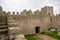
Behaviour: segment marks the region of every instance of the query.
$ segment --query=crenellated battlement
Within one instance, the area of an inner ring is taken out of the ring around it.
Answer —
[[[32,10],[27,10],[29,11],[24,10],[21,12],[12,12],[8,11],[7,14],[12,15],[30,15],[37,14],[41,11],[35,10],[37,11],[32,12]],[[6,13],[5,10],[4,13]]]
[[[55,15],[60,17],[60,14],[57,14]]]
[[[28,10],[24,10],[21,12],[9,12],[11,11],[7,12],[7,14],[12,15],[39,15],[41,13],[39,12],[41,11],[37,10],[33,12],[31,11],[33,10],[30,10],[26,11]],[[6,12],[5,11],[5,13],[6,13]]]
[[[2,7],[0,5],[0,11],[2,11]]]
[[[38,11],[37,9],[34,13],[35,15],[39,15],[40,13],[39,9]]]
[[[22,12],[9,12],[11,11],[7,12],[7,14],[12,15],[24,15],[22,16],[31,15],[42,15],[40,14],[45,15],[49,15],[47,14],[53,15],[53,7],[45,6],[47,7],[44,7],[40,10],[42,11],[37,10],[33,12],[31,11],[33,10],[28,10],[28,12],[25,8]],[[4,12],[3,11],[1,5],[0,7],[0,11]],[[46,11],[49,10],[48,12]],[[5,13],[6,13],[6,12],[5,11]]]

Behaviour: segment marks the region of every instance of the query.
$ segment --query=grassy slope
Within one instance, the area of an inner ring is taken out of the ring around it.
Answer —
[[[40,40],[35,36],[37,35],[25,35],[25,38],[28,40]]]
[[[46,33],[41,33],[49,36],[50,36],[58,40],[60,40],[60,36],[58,36],[56,32],[52,32],[48,33],[50,32],[44,32]]]

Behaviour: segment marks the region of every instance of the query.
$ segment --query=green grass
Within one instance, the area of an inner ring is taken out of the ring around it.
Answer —
[[[35,36],[37,35],[33,34],[31,35],[25,35],[25,38],[28,40],[40,40]]]
[[[49,36],[50,36],[58,40],[60,40],[60,36],[57,35],[57,32],[43,32],[45,33],[41,33]]]

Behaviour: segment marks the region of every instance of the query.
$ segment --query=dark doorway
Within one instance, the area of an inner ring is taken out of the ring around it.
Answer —
[[[40,27],[36,27],[35,29],[35,33],[40,33]]]

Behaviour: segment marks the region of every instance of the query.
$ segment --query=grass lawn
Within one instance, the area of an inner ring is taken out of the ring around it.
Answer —
[[[60,36],[58,36],[56,32],[43,32],[45,33],[41,33],[49,36],[50,36],[58,40],[60,40]]]
[[[31,35],[25,35],[25,38],[28,40],[40,40],[35,36],[37,35],[33,34]]]

